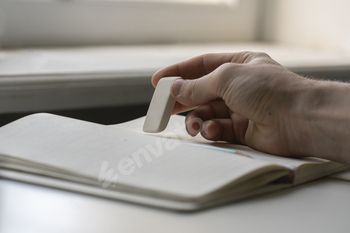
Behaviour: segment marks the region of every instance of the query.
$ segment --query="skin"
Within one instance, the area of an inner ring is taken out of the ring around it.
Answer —
[[[247,145],[255,149],[276,155],[293,157],[310,156],[322,158],[350,164],[350,84],[336,82],[311,80],[300,76],[283,67],[264,53],[240,52],[241,53],[218,54],[206,54],[165,68],[155,73],[151,80],[154,88],[162,77],[179,76],[183,78],[173,83],[171,93],[176,101],[173,114],[195,109],[186,116],[186,124],[187,132],[193,136],[200,132],[205,139],[216,141],[226,141],[232,143]]]

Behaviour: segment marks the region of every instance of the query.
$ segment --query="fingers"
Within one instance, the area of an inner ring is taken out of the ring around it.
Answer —
[[[195,108],[197,107],[195,106],[191,107],[187,106],[185,106],[181,104],[178,102],[176,102],[173,109],[172,114],[172,115],[180,113],[189,111]]]
[[[214,119],[206,121],[203,123],[201,135],[205,138],[209,140],[216,141],[226,141],[231,143],[240,144],[240,143],[235,137],[233,125],[233,123],[231,119]]]
[[[200,130],[204,122],[211,119],[220,118],[229,118],[229,110],[228,108],[222,100],[221,101],[217,100],[219,101],[213,101],[200,106],[191,112],[187,114],[185,122],[187,131],[191,136],[195,136],[202,130]]]
[[[230,118],[229,109],[226,105],[223,100],[219,100],[217,101],[212,101],[204,105],[202,105],[197,108],[191,112],[187,114],[186,121],[190,119],[197,118],[201,119],[202,121],[206,121],[211,119],[220,118]]]
[[[226,91],[229,87],[231,82],[233,82],[236,76],[240,74],[241,70],[241,65],[230,63],[225,63],[216,69],[212,72],[200,78],[192,80],[187,80],[179,79],[174,82],[171,87],[171,94],[174,99],[181,104],[185,106],[192,107],[204,104],[213,100],[220,98],[224,95]]]
[[[205,76],[199,79],[191,80],[185,80],[181,79],[177,80],[172,84],[171,89],[171,94],[174,99],[181,104],[185,106],[192,107],[200,105],[208,102],[218,98],[219,97],[216,93],[213,87],[215,80],[209,76]]]
[[[213,101],[206,104],[202,105],[188,114],[187,114],[185,123],[187,132],[192,136],[196,135],[200,132],[203,137],[209,140],[216,141],[225,141],[238,144],[246,144],[245,137],[249,122],[246,118],[242,117],[237,114],[231,112],[228,108],[223,101]]]
[[[201,132],[201,127],[203,126],[203,122],[213,119],[220,118],[224,119],[225,118],[229,118],[229,109],[222,100],[220,101],[213,101],[206,104],[200,106],[191,112],[187,114],[185,122],[187,131],[191,136],[194,136]]]
[[[195,79],[203,76],[210,73],[218,67],[223,64],[231,61],[234,55],[235,54],[207,54],[198,56],[188,60],[172,65],[160,70],[153,75],[152,80],[152,85],[155,87],[160,79],[164,77],[175,76],[179,76],[185,79]]]
[[[237,124],[229,118],[223,119],[214,119],[208,120],[204,122],[200,121],[196,117],[196,120],[192,119],[187,121],[186,125],[186,129],[188,133],[192,136],[196,136],[200,132],[203,137],[208,140],[215,141],[224,141],[236,144],[245,144],[245,140],[241,140],[245,138],[245,131],[236,131],[235,127]],[[238,127],[240,130],[244,128],[244,125]],[[236,137],[237,134],[240,137]],[[202,123],[201,125],[198,123]]]
[[[181,104],[178,102],[176,102],[172,113],[173,115],[176,114],[183,112],[185,112],[189,111],[198,107],[199,106],[188,107],[190,106],[185,106]],[[220,101],[218,100],[223,101],[221,100],[223,99],[219,98],[216,100],[213,101]]]

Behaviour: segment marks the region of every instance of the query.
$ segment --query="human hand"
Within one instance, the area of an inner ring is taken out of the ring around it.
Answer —
[[[244,144],[261,151],[284,156],[299,155],[303,154],[302,146],[306,143],[299,140],[304,138],[297,133],[299,125],[299,112],[303,110],[303,101],[307,88],[312,85],[312,81],[291,72],[270,58],[267,54],[247,52],[227,54],[209,54],[197,57],[165,68],[155,73],[152,79],[152,83],[155,87],[161,78],[171,76],[180,76],[184,79],[174,82],[171,92],[177,102],[174,107],[173,114],[196,108],[186,116],[186,128],[189,134],[194,136],[200,131],[203,137],[210,140]],[[199,122],[204,123],[196,126]]]

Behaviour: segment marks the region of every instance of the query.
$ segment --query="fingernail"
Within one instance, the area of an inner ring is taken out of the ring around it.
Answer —
[[[180,79],[178,80],[176,80],[173,85],[173,93],[176,97],[177,96],[181,93],[181,89],[185,81],[186,80]]]

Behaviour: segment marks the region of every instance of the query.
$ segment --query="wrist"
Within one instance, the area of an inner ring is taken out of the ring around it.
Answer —
[[[314,99],[312,92],[315,87],[316,81],[298,76],[295,78],[291,79],[291,83],[287,84],[289,88],[288,94],[286,98],[286,102],[282,111],[280,115],[280,123],[282,130],[285,142],[288,151],[290,156],[314,156],[310,148],[312,144],[312,138],[308,120],[307,113],[310,108],[310,100]]]
[[[292,116],[290,127],[294,138],[292,140],[295,144],[293,148],[295,155],[306,156],[313,156],[343,162],[350,162],[348,157],[350,148],[347,144],[349,128],[350,111],[350,85],[345,83],[332,82],[326,81],[318,81],[305,79],[301,88],[296,96],[295,105]]]

